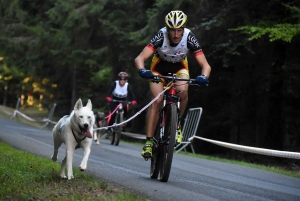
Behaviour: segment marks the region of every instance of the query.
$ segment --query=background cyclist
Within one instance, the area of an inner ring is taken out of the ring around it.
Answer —
[[[202,85],[206,85],[211,71],[211,68],[206,59],[198,41],[190,30],[186,28],[187,16],[181,11],[175,10],[177,11],[172,11],[165,16],[165,27],[161,28],[146,47],[142,51],[135,60],[135,64],[139,71],[141,77],[149,79],[153,77],[154,74],[165,75],[168,73],[175,73],[178,77],[185,78],[189,78],[189,71],[187,57],[188,52],[190,49],[202,70],[202,74],[196,77],[197,83]],[[147,117],[147,127],[146,134],[147,136],[145,145],[141,154],[144,158],[148,158],[152,156],[152,149],[154,130],[158,120],[159,108],[163,98],[162,96],[148,108]],[[188,84],[178,81],[177,90],[181,92],[177,94],[181,98],[180,117],[183,115],[188,101]],[[163,82],[157,83],[150,82],[150,89],[152,94],[152,98],[156,97],[163,89]],[[149,70],[144,69],[144,61],[154,54]],[[177,143],[181,143],[182,137],[181,130],[180,129]]]
[[[112,100],[126,101],[129,95],[132,105],[136,105],[137,103],[135,99],[135,95],[130,84],[127,82],[128,76],[129,75],[125,72],[121,72],[117,75],[119,76],[119,80],[114,81],[108,91],[106,99],[109,103],[110,101],[109,108],[109,114],[111,114],[116,108],[119,104],[121,102],[112,102]],[[114,124],[115,116],[116,113],[112,114],[108,119],[108,126],[110,126]],[[126,117],[128,106],[126,103],[121,103],[123,104],[124,112],[124,118]],[[107,138],[111,132],[111,128],[108,128],[107,133]]]

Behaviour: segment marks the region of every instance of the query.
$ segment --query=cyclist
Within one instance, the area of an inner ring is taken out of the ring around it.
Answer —
[[[131,86],[127,81],[129,75],[125,72],[121,72],[117,75],[119,76],[119,80],[114,81],[108,91],[106,99],[110,103],[109,108],[109,114],[113,115],[110,115],[107,121],[108,121],[108,126],[110,126],[114,124],[115,117],[115,113],[112,113],[120,103],[121,102],[113,102],[112,100],[126,101],[128,96],[129,95],[132,101],[131,100],[132,105],[136,105],[137,101],[135,100],[135,96]],[[123,104],[124,112],[124,118],[126,117],[128,106],[126,103],[121,103]],[[111,132],[111,128],[107,128],[107,138]]]
[[[187,57],[188,50],[191,50],[197,62],[201,68],[202,74],[196,77],[197,84],[204,85],[208,84],[208,78],[211,72],[211,68],[206,59],[198,41],[190,30],[186,28],[187,16],[182,11],[176,10],[168,13],[165,17],[165,27],[161,28],[149,43],[135,59],[135,64],[142,78],[152,79],[154,75],[167,75],[167,73],[172,73],[182,78],[189,78],[189,71]],[[158,120],[158,114],[163,97],[162,96],[154,102],[148,109],[147,115],[146,142],[141,155],[145,158],[150,158],[152,155],[152,151],[154,130]],[[177,81],[177,95],[181,98],[180,117],[183,115],[188,101],[188,87],[189,85],[182,81]],[[158,82],[150,82],[150,90],[152,94],[152,98],[156,97],[159,93],[163,91],[163,79]],[[149,70],[144,69],[144,62],[154,54]],[[177,144],[182,141],[182,135],[180,125],[177,126],[179,127],[178,134]]]

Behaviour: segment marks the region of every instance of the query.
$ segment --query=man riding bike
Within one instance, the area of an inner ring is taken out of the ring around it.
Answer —
[[[198,41],[190,30],[186,28],[187,16],[182,11],[176,10],[168,13],[165,18],[165,27],[161,28],[149,43],[135,59],[135,64],[142,78],[152,79],[154,75],[167,75],[167,73],[172,73],[179,77],[189,79],[189,71],[187,57],[188,50],[191,50],[197,62],[202,69],[202,74],[196,77],[197,83],[201,85],[205,85],[208,84],[208,78],[211,72],[211,68],[206,59]],[[147,136],[145,145],[141,154],[145,158],[150,158],[152,155],[152,151],[154,130],[158,120],[159,109],[163,99],[162,95],[148,108],[147,117],[147,129],[146,134]],[[185,110],[188,100],[188,84],[183,81],[177,81],[177,95],[181,98],[180,117],[181,118]],[[155,98],[159,93],[163,91],[163,80],[160,80],[159,83],[154,82],[150,82],[150,89],[152,94],[152,98]],[[154,54],[149,70],[144,69],[144,61]],[[182,135],[181,130],[179,128],[177,144],[182,141]]]
[[[136,105],[137,103],[135,99],[135,96],[131,86],[127,81],[128,79],[128,74],[125,72],[121,72],[117,75],[119,76],[119,80],[114,81],[108,91],[106,99],[110,103],[109,108],[109,114],[111,114],[122,101],[126,101],[129,94],[132,105]],[[108,126],[112,126],[115,122],[114,123],[115,117],[115,113],[113,113],[108,119]],[[128,107],[125,103],[121,103],[123,104],[124,112],[124,117],[126,117]],[[107,138],[111,132],[111,128],[108,128],[107,133]],[[116,102],[112,100],[117,100]]]

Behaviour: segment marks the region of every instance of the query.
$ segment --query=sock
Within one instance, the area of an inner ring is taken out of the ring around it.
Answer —
[[[146,140],[153,141],[153,137],[146,137]]]

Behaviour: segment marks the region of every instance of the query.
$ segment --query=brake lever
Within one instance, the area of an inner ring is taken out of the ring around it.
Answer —
[[[153,76],[153,79],[150,81],[157,83],[161,82],[161,80],[159,76]]]

